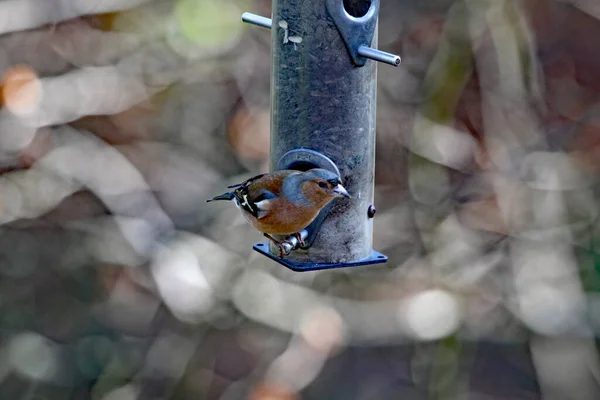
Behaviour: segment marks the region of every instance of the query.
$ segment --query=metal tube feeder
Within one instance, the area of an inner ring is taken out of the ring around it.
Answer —
[[[375,152],[376,86],[376,61],[398,66],[401,57],[376,50],[379,0],[273,0],[272,20],[249,13],[243,13],[242,21],[272,30],[271,133],[271,170],[325,168],[337,173],[353,198],[335,200],[323,210],[314,222],[301,233],[305,245],[301,248],[296,237],[286,238],[284,243],[290,254],[284,258],[277,257],[278,250],[268,243],[257,243],[253,249],[293,270],[302,271],[374,264],[387,262],[386,256],[372,249],[372,219],[375,213],[373,203]]]

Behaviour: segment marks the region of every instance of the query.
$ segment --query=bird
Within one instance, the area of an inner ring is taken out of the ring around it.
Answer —
[[[309,225],[317,216],[321,210],[333,200],[341,197],[352,198],[342,184],[339,176],[329,170],[318,168],[314,168],[306,171],[290,170],[280,170],[255,176],[241,183],[227,187],[233,190],[214,197],[206,202],[225,200],[233,201],[249,223],[277,246],[280,253],[280,258],[284,257],[286,252],[281,242],[275,239],[272,235],[294,235],[300,244],[304,245],[300,232]]]

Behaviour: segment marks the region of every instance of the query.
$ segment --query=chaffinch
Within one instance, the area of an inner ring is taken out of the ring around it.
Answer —
[[[336,174],[324,169],[312,169],[304,172],[293,170],[282,170],[253,177],[239,184],[227,187],[234,190],[207,200],[207,202],[218,200],[233,200],[237,207],[241,209],[247,221],[278,246],[282,258],[285,254],[284,249],[279,241],[270,235],[294,235],[301,244],[302,240],[299,232],[305,228],[316,218],[320,211],[324,207],[337,197],[351,197],[341,183],[340,179]]]

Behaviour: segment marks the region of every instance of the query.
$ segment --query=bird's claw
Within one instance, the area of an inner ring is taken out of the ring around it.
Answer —
[[[277,242],[275,243],[279,250],[279,256],[280,258],[284,258],[287,255],[284,246],[279,242]]]
[[[279,256],[280,258],[284,258],[287,254],[287,252],[283,244],[274,238],[270,235],[265,233],[264,236],[268,238],[270,240],[278,247],[279,251]]]
[[[305,247],[306,243],[303,239],[301,234],[298,232],[291,235],[296,238],[298,242],[298,247]]]

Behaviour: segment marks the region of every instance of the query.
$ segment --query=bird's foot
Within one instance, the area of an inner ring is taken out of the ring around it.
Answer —
[[[291,235],[296,238],[298,242],[298,247],[305,247],[306,243],[303,239],[301,234],[298,232]]]
[[[280,258],[284,258],[287,254],[285,248],[280,242],[277,242],[275,243],[279,250],[279,256]]]
[[[288,253],[282,243],[274,238],[268,234],[264,233],[264,236],[270,240],[278,247],[279,251],[279,256],[280,258],[284,258]]]

